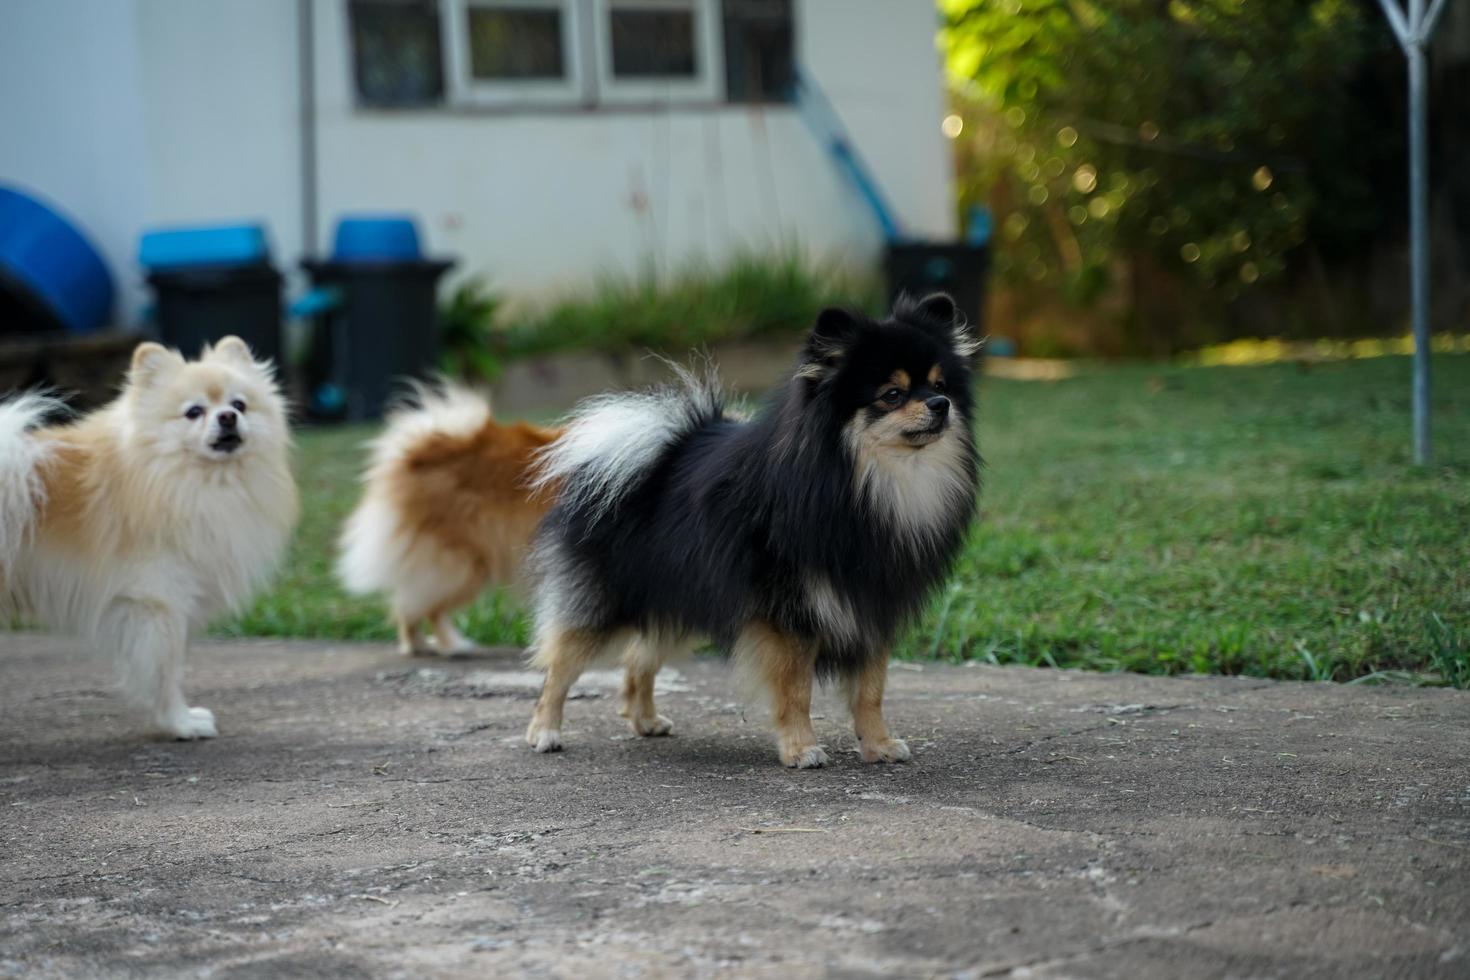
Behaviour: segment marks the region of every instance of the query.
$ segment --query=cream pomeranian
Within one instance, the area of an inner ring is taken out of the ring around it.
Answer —
[[[190,635],[215,616],[238,611],[278,565],[297,518],[298,500],[289,465],[289,433],[285,408],[269,364],[257,362],[243,340],[227,336],[192,362],[153,342],[137,347],[123,391],[112,404],[71,424],[46,426],[46,419],[61,407],[55,400],[28,393],[0,405],[0,619],[18,614],[75,633],[117,661],[123,690],[160,731],[181,739],[212,738],[218,733],[211,710],[187,705],[183,692],[184,658]]]

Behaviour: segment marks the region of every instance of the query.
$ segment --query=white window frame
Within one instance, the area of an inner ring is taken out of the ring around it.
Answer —
[[[440,0],[441,31],[446,52],[446,84],[451,104],[496,107],[570,105],[587,102],[583,25],[580,8],[582,0]],[[499,81],[474,78],[472,70],[468,18],[472,8],[541,8],[559,11],[561,15],[564,78],[557,80],[535,80]]]
[[[718,0],[592,0],[597,103],[607,105],[646,103],[710,102],[723,100],[725,84],[722,41],[722,25]],[[692,80],[650,79],[620,80],[614,75],[610,12],[617,8],[688,11],[694,15],[694,34],[697,75]]]

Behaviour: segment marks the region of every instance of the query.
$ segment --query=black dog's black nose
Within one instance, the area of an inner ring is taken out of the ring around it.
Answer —
[[[236,429],[237,419],[237,414],[231,410],[225,410],[220,412],[217,418],[220,429],[231,430]]]
[[[926,407],[936,416],[941,419],[947,416],[950,405],[949,399],[943,396],[935,396],[925,400]]]

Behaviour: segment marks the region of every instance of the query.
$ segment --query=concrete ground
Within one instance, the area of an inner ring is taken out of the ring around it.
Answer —
[[[816,726],[836,757],[830,769],[782,770],[759,714],[740,707],[722,663],[691,661],[666,678],[660,706],[677,722],[674,738],[635,740],[615,715],[609,675],[593,675],[568,707],[567,751],[538,757],[521,742],[536,682],[509,652],[456,661],[405,661],[385,647],[287,643],[214,644],[194,652],[191,699],[217,711],[222,737],[191,744],[147,740],[63,640],[5,634],[0,657],[0,976],[281,977],[567,976],[1470,977],[1470,694],[1446,691],[923,665],[893,670],[889,717],[915,751],[912,765],[870,767],[857,762],[846,721],[828,704]]]

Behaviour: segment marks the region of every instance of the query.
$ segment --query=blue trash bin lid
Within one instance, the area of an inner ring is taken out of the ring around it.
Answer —
[[[105,325],[112,312],[114,289],[112,277],[99,253],[72,223],[54,210],[14,186],[0,185],[0,279],[27,293],[49,311],[62,326],[74,333],[89,332]]]
[[[145,232],[140,238],[139,263],[150,271],[174,270],[210,266],[256,265],[270,262],[270,251],[264,228],[261,224],[231,224],[222,225],[164,228]]]
[[[337,223],[331,259],[335,262],[393,262],[420,261],[423,257],[416,221],[412,215],[383,214],[377,215],[363,214],[342,217]]]

